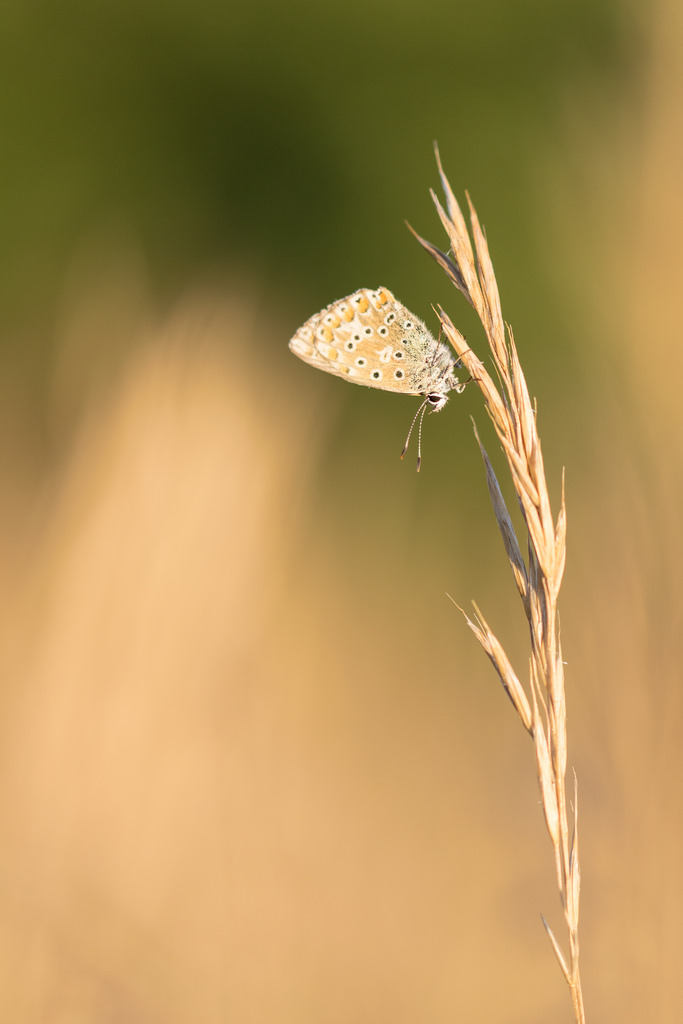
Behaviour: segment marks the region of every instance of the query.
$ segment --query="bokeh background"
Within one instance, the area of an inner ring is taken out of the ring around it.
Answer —
[[[360,2],[119,0],[113,3],[3,1],[0,17],[0,596],[2,612],[0,722],[0,1017],[15,1024],[412,1021],[570,1022],[570,1003],[539,918],[562,928],[529,742],[452,602],[477,601],[525,676],[525,627],[490,509],[469,418],[474,417],[503,476],[505,470],[474,387],[425,424],[423,472],[398,457],[416,402],[351,386],[307,368],[287,352],[288,337],[314,311],[359,287],[385,285],[434,327],[431,303],[442,303],[481,355],[483,336],[465,304],[405,229],[404,218],[437,244],[444,240],[427,189],[438,184],[431,143],[436,138],[457,196],[469,189],[487,230],[502,296],[534,396],[554,502],[566,469],[569,539],[562,616],[570,718],[570,761],[579,779],[583,868],[582,961],[588,1019],[672,1022],[683,1018],[681,611],[682,510],[683,20],[678,0],[636,4],[611,0]]]

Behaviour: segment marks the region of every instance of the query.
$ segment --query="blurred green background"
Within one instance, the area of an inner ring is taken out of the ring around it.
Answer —
[[[535,337],[546,330],[552,306],[544,225],[558,201],[579,205],[591,183],[566,133],[573,117],[586,117],[597,130],[609,123],[612,102],[635,92],[643,61],[625,5],[601,3],[442,4],[214,4],[135,3],[54,5],[8,1],[2,14],[2,119],[5,141],[1,172],[2,310],[5,335],[52,323],[73,255],[94,235],[109,231],[133,235],[145,255],[155,296],[167,302],[195,276],[228,262],[257,277],[275,309],[322,304],[365,283],[387,278],[398,294],[428,310],[425,286],[450,294],[405,233],[404,217],[424,230],[434,226],[426,189],[436,183],[431,141],[437,138],[459,196],[469,187],[492,234],[510,316]]]
[[[582,817],[584,991],[590,1019],[680,1021],[681,892],[680,591],[681,416],[679,411],[683,30],[675,0],[653,3],[565,2],[227,3],[143,0],[102,5],[5,0],[0,18],[0,531],[2,632],[0,1017],[17,1022],[445,1020],[570,1021],[570,1002],[538,918],[541,910],[562,933],[550,852],[538,802],[531,748],[445,592],[464,605],[474,596],[526,679],[526,633],[488,503],[469,417],[475,417],[509,497],[501,456],[473,387],[424,425],[422,473],[397,459],[416,403],[318,374],[290,355],[286,341],[313,312],[358,288],[384,285],[434,329],[439,302],[482,356],[484,337],[470,310],[405,228],[445,244],[428,190],[438,186],[433,140],[459,200],[468,189],[487,232],[502,299],[537,407],[554,507],[566,469],[570,540],[562,618],[569,693],[570,763],[578,772]]]

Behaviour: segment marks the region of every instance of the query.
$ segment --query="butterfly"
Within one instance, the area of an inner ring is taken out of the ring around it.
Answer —
[[[333,303],[309,319],[292,337],[288,347],[304,362],[357,384],[410,395],[421,396],[423,400],[412,422],[401,457],[405,455],[415,423],[419,417],[418,442],[418,472],[421,464],[421,438],[422,422],[426,411],[438,412],[446,405],[450,390],[460,394],[465,388],[454,372],[462,364],[447,346],[434,338],[424,323],[399,302],[386,287],[360,289],[349,296]]]

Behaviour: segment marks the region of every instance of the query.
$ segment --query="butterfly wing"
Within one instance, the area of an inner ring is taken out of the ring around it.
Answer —
[[[329,373],[343,377],[355,383],[401,393],[416,395],[424,393],[431,368],[430,359],[440,347],[423,323],[398,302],[388,289],[381,287],[375,290],[362,289],[328,307],[308,320],[296,333],[289,343],[291,350],[306,362]]]

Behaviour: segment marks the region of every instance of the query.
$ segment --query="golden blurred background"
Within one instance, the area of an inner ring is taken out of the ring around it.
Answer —
[[[438,245],[444,240],[427,191],[437,184],[433,138],[459,198],[469,189],[487,231],[501,292],[533,394],[555,502],[565,466],[569,531],[562,623],[569,697],[570,763],[579,780],[583,872],[582,971],[588,1020],[679,1022],[682,1018],[682,613],[681,276],[683,265],[683,19],[677,0],[641,5],[600,0],[356,3],[260,0],[248,5],[139,0],[99,5],[5,0],[0,21],[0,458],[1,462],[0,1019],[15,1024],[145,1024],[468,1020],[525,1024],[572,1020],[570,1002],[539,917],[562,929],[551,856],[539,806],[532,748],[446,591],[463,606],[475,599],[525,675],[525,627],[490,509],[470,416],[499,457],[475,388],[425,423],[422,473],[398,457],[416,402],[347,385],[304,366],[286,350],[290,334],[317,309],[358,288],[385,285],[434,328],[431,303],[441,303],[481,355],[483,338],[464,302],[405,230],[404,217]]]

